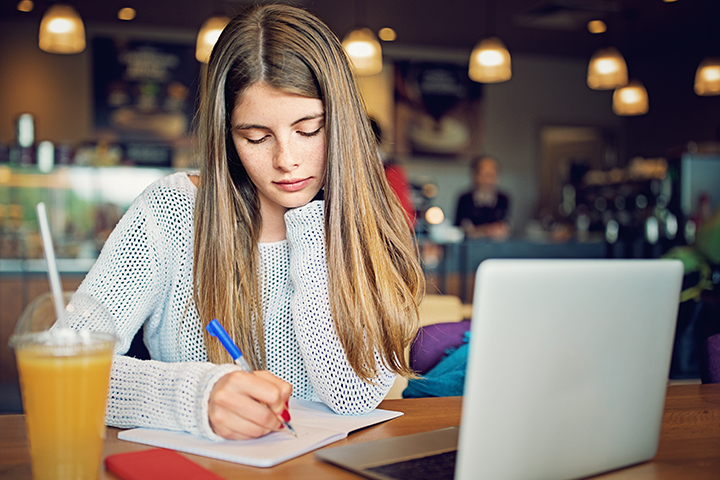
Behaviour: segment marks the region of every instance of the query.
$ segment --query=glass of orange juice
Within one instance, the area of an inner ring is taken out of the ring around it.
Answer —
[[[63,300],[66,318],[58,323],[52,295],[47,293],[35,299],[23,312],[10,339],[10,345],[15,351],[18,368],[30,450],[33,476],[34,480],[49,479],[95,480],[99,477],[105,430],[105,414],[113,351],[116,339],[113,318],[99,302],[85,295],[66,293]]]

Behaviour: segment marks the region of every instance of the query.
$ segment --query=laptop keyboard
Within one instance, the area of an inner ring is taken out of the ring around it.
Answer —
[[[368,471],[384,475],[399,480],[453,480],[456,461],[457,450],[453,451],[385,465],[366,469]]]

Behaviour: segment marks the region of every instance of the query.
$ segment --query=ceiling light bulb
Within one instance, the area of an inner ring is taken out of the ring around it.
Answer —
[[[699,65],[696,72],[694,87],[696,94],[703,96],[707,96],[720,95],[720,58],[706,58]]]
[[[118,19],[122,20],[127,21],[133,20],[136,16],[136,10],[130,7],[126,7],[121,9],[118,12]]]
[[[502,65],[503,61],[503,57],[502,53],[496,50],[485,50],[477,53],[477,60],[481,65],[491,67]]]
[[[391,28],[387,27],[385,27],[380,29],[378,33],[378,37],[382,40],[387,42],[394,41],[396,40],[397,36],[396,32]]]
[[[62,4],[53,4],[46,12],[41,21],[39,36],[39,48],[44,51],[51,53],[68,54],[78,53],[84,50],[86,45],[84,25],[80,16],[74,8],[68,5]]]
[[[604,21],[600,20],[593,20],[589,22],[588,23],[587,28],[590,33],[597,34],[604,33],[607,29],[607,27]]]
[[[31,0],[21,0],[17,5],[16,7],[18,11],[25,12],[31,12],[34,8],[34,2]]]
[[[602,90],[615,89],[626,85],[628,81],[627,74],[627,66],[623,57],[618,50],[613,47],[601,48],[596,52],[592,56],[588,66],[587,83],[590,88],[597,90]]]
[[[366,28],[361,28],[352,31],[344,38],[342,45],[349,57],[355,69],[356,75],[373,75],[382,72],[382,49],[377,39],[370,29]]]
[[[511,63],[511,58],[507,49],[501,40],[496,37],[491,37],[483,40],[475,46],[471,54],[468,73],[469,76],[473,81],[485,83],[497,83],[509,80],[512,76]]]
[[[214,46],[225,27],[229,22],[229,18],[224,16],[214,16],[207,19],[203,24],[198,34],[196,42],[196,58],[199,62],[208,63],[212,50]]]
[[[647,91],[641,82],[637,80],[631,80],[626,86],[616,89],[613,95],[613,110],[617,115],[624,116],[633,116],[646,114],[649,109],[649,104]]]
[[[63,34],[71,32],[73,29],[73,22],[66,18],[54,18],[48,22],[47,27],[48,31],[52,33],[59,34]]]

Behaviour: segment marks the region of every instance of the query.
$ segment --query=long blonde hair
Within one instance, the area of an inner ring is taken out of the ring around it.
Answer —
[[[333,322],[350,364],[358,376],[368,381],[377,377],[376,352],[390,370],[406,376],[413,375],[403,352],[418,331],[418,305],[425,288],[424,276],[417,259],[417,248],[402,207],[387,183],[377,148],[347,57],[336,36],[320,20],[302,9],[276,4],[255,7],[233,19],[221,34],[208,63],[205,88],[200,108],[198,128],[201,163],[201,179],[195,213],[194,276],[194,301],[204,327],[213,318],[220,318],[254,368],[265,368],[265,347],[258,271],[259,261],[258,243],[262,221],[256,189],[242,166],[230,136],[230,114],[247,87],[260,82],[287,92],[323,100],[326,120],[327,168],[324,186],[325,232],[330,303]],[[218,363],[228,359],[221,347],[204,335],[210,361]]]

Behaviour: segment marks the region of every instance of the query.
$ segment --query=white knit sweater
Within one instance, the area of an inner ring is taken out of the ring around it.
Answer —
[[[165,177],[149,186],[132,204],[107,241],[97,261],[78,289],[101,301],[113,315],[120,340],[113,363],[106,420],[109,425],[126,428],[140,426],[184,431],[218,440],[208,422],[208,398],[214,384],[220,377],[238,368],[231,364],[215,365],[208,362],[200,321],[192,299],[193,215],[197,190],[185,172]],[[383,367],[377,355],[380,377],[372,384],[362,381],[352,370],[335,331],[330,313],[324,238],[323,202],[317,201],[286,212],[287,240],[260,245],[263,308],[268,370],[292,384],[294,397],[322,401],[339,414],[359,414],[374,409],[392,386],[394,375]],[[153,360],[142,361],[124,356],[135,334],[144,323],[144,343]]]

